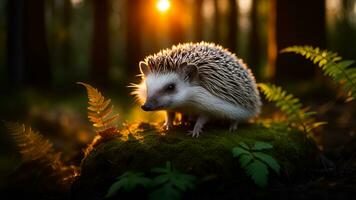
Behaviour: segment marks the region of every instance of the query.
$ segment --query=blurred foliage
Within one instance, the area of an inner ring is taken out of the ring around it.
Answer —
[[[46,22],[47,38],[50,54],[53,77],[54,78],[52,83],[56,86],[65,86],[78,80],[85,80],[89,77],[90,55],[92,32],[92,22],[91,1],[81,1],[67,0],[51,0],[46,2]]]
[[[319,47],[303,46],[291,46],[293,47],[288,47],[282,50],[283,53],[290,52],[301,55],[307,59],[312,61],[313,63],[318,65],[323,71],[325,75],[332,77],[334,81],[338,83],[343,85],[344,89],[349,97],[348,100],[349,101],[356,98],[356,68],[351,66],[355,62],[352,60],[344,60],[336,53],[318,48]]]
[[[53,144],[47,140],[41,135],[39,133],[32,130],[31,127],[28,127],[23,124],[16,123],[12,122],[5,122],[5,125],[12,136],[18,147],[22,157],[23,162],[26,163],[33,161],[37,162],[41,164],[45,167],[50,167],[52,174],[47,174],[50,176],[57,176],[60,178],[58,180],[64,185],[70,185],[78,174],[78,168],[74,165],[66,166],[61,160],[61,153],[56,152],[53,147]]]
[[[314,137],[312,130],[326,123],[324,122],[315,122],[315,118],[311,117],[317,113],[310,111],[309,112],[307,108],[303,108],[303,106],[299,99],[295,97],[291,94],[289,94],[280,87],[276,86],[277,85],[260,83],[258,85],[259,88],[266,97],[267,100],[274,102],[277,107],[288,117],[287,121],[291,127],[297,128],[305,133],[307,137],[315,138]]]
[[[52,160],[48,164],[54,163],[55,166],[58,162],[60,154],[53,155],[53,145],[41,135],[39,133],[32,130],[31,127],[27,127],[18,123],[9,122],[5,122],[5,125],[9,131],[11,135],[17,144],[20,152],[24,161],[36,160],[46,158],[48,155],[52,155],[48,160]],[[42,148],[35,148],[39,146]]]
[[[356,0],[326,0],[326,14],[327,32],[327,36],[328,42],[327,49],[331,49],[339,53],[348,59],[356,60],[355,53],[355,49],[352,47],[356,46],[356,37],[354,37],[356,34]]]
[[[93,31],[92,1],[80,0],[50,0],[45,3],[46,30],[52,68],[54,86],[65,86],[78,80],[88,80],[89,78],[92,38],[93,40]],[[327,14],[326,18],[328,38],[328,48],[339,52],[347,58],[356,59],[354,47],[356,43],[354,35],[356,34],[355,11],[355,0],[327,0],[326,6]],[[126,66],[126,60],[127,56],[126,47],[126,26],[128,22],[126,17],[127,7],[127,0],[111,0],[109,12],[110,70],[110,79],[113,83],[125,85],[126,79],[134,78],[125,76],[127,68],[133,68],[138,66]],[[142,25],[142,35],[140,41],[142,48],[141,56],[155,52],[160,49],[171,46],[172,42],[169,36],[168,23],[169,13],[158,13],[155,9],[154,0],[146,1],[144,7],[145,12],[143,16],[145,21]],[[205,0],[202,5],[203,33],[203,40],[218,43],[224,45],[229,43],[227,38],[228,24],[228,4],[225,0],[218,1],[219,7],[218,25],[209,22],[214,21],[216,13],[213,0]],[[251,1],[239,0],[238,25],[237,54],[243,59],[251,60],[248,55],[251,50],[249,37],[251,32]],[[267,43],[269,4],[268,0],[257,1],[258,23],[258,36],[261,44],[259,66],[251,66],[258,78],[267,64]],[[7,24],[6,7],[7,1],[0,1],[0,83],[6,83],[7,76],[6,61],[6,40]],[[184,41],[194,40],[194,31],[197,27],[192,16],[196,6],[194,1],[184,1],[185,12],[179,12],[184,22]],[[1,84],[2,89],[7,89],[6,84]],[[171,9],[175,9],[174,4]],[[218,32],[217,37],[214,32]]]
[[[40,130],[43,136],[22,124],[7,124],[24,160],[20,161],[11,144],[7,134],[0,134],[1,155],[0,160],[0,172],[6,171],[6,175],[11,173],[20,166],[24,175],[34,175],[28,169],[33,166],[22,163],[40,160],[51,173],[44,173],[46,177],[54,171],[58,172],[61,180],[71,182],[76,174],[76,168],[70,165],[64,165],[69,161],[78,164],[83,157],[82,150],[93,138],[93,129],[84,119],[84,99],[79,96],[73,83],[78,80],[89,80],[91,49],[93,38],[93,24],[92,1],[82,0],[48,0],[45,4],[46,31],[53,77],[50,90],[37,90],[21,83],[19,89],[7,84],[9,77],[6,61],[7,27],[7,1],[0,1],[0,119],[21,120]],[[142,112],[128,97],[124,86],[135,78],[126,75],[128,70],[138,66],[127,66],[127,40],[126,25],[131,22],[127,17],[127,3],[133,1],[111,0],[111,6],[109,10],[110,72],[108,78],[112,83],[110,94],[113,98],[113,102],[106,98],[96,89],[83,83],[89,94],[89,118],[94,125],[98,137],[103,138],[114,135],[120,137],[120,141],[114,140],[116,147],[105,143],[117,158],[110,166],[117,164],[121,173],[126,166],[121,165],[125,160],[127,154],[137,160],[135,167],[139,168],[170,160],[161,152],[180,152],[172,157],[179,168],[185,165],[198,166],[197,174],[205,170],[206,160],[212,165],[211,169],[231,175],[230,168],[223,162],[231,158],[223,157],[230,154],[224,150],[234,147],[233,152],[247,172],[259,185],[264,186],[267,182],[268,168],[279,171],[278,163],[292,171],[297,169],[296,161],[305,164],[301,160],[307,150],[297,133],[291,133],[293,129],[285,130],[285,123],[264,127],[253,125],[247,129],[243,128],[239,130],[239,135],[226,134],[226,138],[220,136],[224,131],[214,129],[199,141],[184,137],[175,129],[171,135],[163,137],[154,130],[153,125],[131,124],[143,120],[154,122],[162,122],[163,112],[151,114]],[[356,0],[327,0],[327,11],[337,2],[336,12],[327,13],[328,35],[328,48],[335,50],[348,59],[355,59],[356,29]],[[151,1],[145,1],[141,34],[139,41],[143,52],[137,52],[141,57],[172,45],[173,41],[169,33],[177,27],[169,27],[170,19],[168,15],[154,12]],[[298,53],[318,63],[323,70],[337,81],[344,83],[351,95],[355,98],[355,68],[348,67],[352,62],[344,61],[332,52],[310,47],[295,47],[284,50]],[[288,118],[288,122],[294,127],[300,128],[307,132],[324,123],[315,122],[313,112],[306,111],[298,99],[276,86],[263,84],[263,90],[269,100],[273,101]],[[229,6],[226,0],[217,1],[220,7],[214,11],[214,0],[205,0],[202,7],[203,19],[203,35],[201,39],[226,45],[231,41],[227,38],[229,27]],[[177,171],[167,164],[165,168],[155,169],[160,174],[156,176],[156,191],[151,197],[178,197],[195,184],[194,177]],[[250,63],[249,52],[254,53],[248,38],[251,31],[251,17],[249,1],[239,0],[240,6],[238,14],[238,37],[236,47],[236,54]],[[261,44],[259,66],[251,66],[257,78],[267,64],[269,0],[260,0],[258,4],[258,34]],[[179,12],[181,18],[184,22],[183,41],[195,41],[194,30],[199,29],[191,15],[196,7],[195,1],[184,1],[184,12]],[[127,172],[118,178],[114,189],[131,189],[141,184],[146,185],[148,180],[141,174]],[[329,119],[344,125],[354,121],[350,110],[333,106],[337,109],[336,116]],[[271,151],[278,161],[276,165],[267,154],[255,154],[261,150]],[[272,142],[268,145],[247,146],[258,139]],[[302,81],[309,93],[313,94],[313,84]],[[117,116],[110,113],[120,113],[120,118],[128,120],[120,124],[115,124]],[[88,147],[93,148],[100,142],[97,137]],[[287,87],[296,90],[302,88],[291,83]],[[6,186],[5,178],[1,177],[0,186]],[[146,163],[146,159],[145,155],[156,155]],[[216,13],[220,14],[217,23],[213,23]],[[55,153],[57,149],[63,149],[63,155]],[[196,152],[199,158],[191,158],[192,152]],[[339,140],[339,127],[334,127]],[[118,155],[121,150],[125,149],[125,155]],[[0,133],[5,132],[5,128],[0,126]],[[225,152],[222,158],[217,152]],[[349,134],[353,136],[355,132],[351,130]],[[279,148],[271,150],[272,145]],[[119,105],[114,109],[111,104]],[[343,73],[336,67],[342,67]],[[283,158],[286,153],[289,157]]]

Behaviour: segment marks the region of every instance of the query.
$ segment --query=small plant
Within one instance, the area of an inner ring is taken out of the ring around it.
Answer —
[[[191,175],[185,174],[174,169],[170,162],[167,162],[165,168],[153,168],[151,171],[159,174],[152,179],[145,177],[143,173],[139,172],[131,172],[129,171],[118,177],[116,182],[112,184],[107,193],[105,197],[111,197],[115,195],[120,189],[127,192],[131,192],[135,189],[140,186],[147,188],[154,189],[149,195],[149,199],[154,200],[166,199],[170,199],[174,200],[177,199],[181,199],[182,193],[186,191],[195,187],[196,178]]]
[[[115,195],[119,190],[123,190],[127,192],[131,192],[132,191],[138,187],[141,186],[145,188],[148,188],[151,184],[151,179],[144,177],[144,174],[140,172],[133,172],[127,171],[129,172],[126,172],[122,175],[118,177],[116,182],[111,185],[107,194],[106,193],[106,197],[111,197]]]
[[[271,156],[260,151],[265,150],[271,149],[274,147],[270,144],[264,142],[256,141],[253,147],[249,147],[245,142],[240,142],[238,147],[233,148],[232,151],[233,156],[239,158],[240,165],[258,186],[263,187],[267,186],[268,178],[268,172],[269,174],[268,168],[272,168],[278,175],[280,171],[280,166],[276,160]]]
[[[118,118],[118,114],[113,114],[113,106],[111,103],[111,99],[107,99],[102,95],[100,91],[88,84],[80,82],[76,83],[82,85],[86,88],[88,95],[88,118],[90,122],[92,122],[93,127],[97,134],[91,143],[87,147],[84,151],[85,157],[91,152],[93,148],[99,144],[104,140],[113,136],[117,135],[118,131],[117,127],[116,122]]]
[[[303,107],[303,106],[299,99],[295,97],[291,94],[289,94],[280,87],[270,84],[259,83],[258,86],[260,90],[265,95],[267,100],[275,103],[275,104],[288,118],[288,122],[291,126],[299,129],[305,133],[309,137],[313,138],[312,130],[320,126],[325,124],[325,122],[315,122],[315,119],[311,116],[315,115],[315,112],[308,111],[308,109]]]
[[[153,200],[162,199],[181,199],[181,194],[187,190],[189,189],[193,189],[195,187],[195,183],[196,179],[194,176],[182,173],[174,169],[170,162],[167,162],[165,168],[156,168],[152,169],[152,172],[161,174],[154,178],[152,183],[154,188],[155,187],[159,187],[159,188],[153,191],[150,195],[150,199],[155,199]]]
[[[22,124],[14,122],[4,122],[6,127],[13,138],[19,149],[23,162],[28,162],[32,161],[40,163],[43,167],[51,169],[52,174],[49,175],[54,176],[58,176],[61,184],[71,183],[78,174],[78,169],[74,166],[65,166],[61,160],[61,153],[55,151],[52,143],[43,137],[40,133],[33,130],[30,126],[26,126]]]
[[[290,52],[304,56],[307,59],[311,60],[314,64],[318,64],[319,67],[323,70],[324,74],[333,78],[337,83],[342,83],[345,90],[348,94],[349,98],[347,99],[350,100],[356,98],[356,68],[350,66],[355,62],[351,60],[344,60],[336,53],[329,51],[316,48],[309,46],[292,46],[282,50],[281,52],[284,53]]]
[[[55,164],[58,160],[59,156],[58,154],[53,155],[54,150],[53,149],[53,144],[46,139],[41,135],[30,127],[23,124],[18,123],[14,122],[5,122],[5,125],[11,135],[16,143],[22,156],[22,160],[26,161],[37,160],[41,160],[45,158],[52,160]],[[41,148],[35,148],[39,146]]]
[[[110,130],[116,129],[116,124],[115,124],[118,118],[118,114],[112,114],[113,110],[113,105],[111,105],[111,99],[105,99],[105,97],[95,88],[88,84],[80,82],[77,83],[81,85],[82,85],[86,88],[88,95],[88,100],[89,98],[88,105],[89,103],[88,110],[88,117],[97,133],[104,133]]]

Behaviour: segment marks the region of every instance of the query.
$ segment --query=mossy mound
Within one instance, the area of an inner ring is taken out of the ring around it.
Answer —
[[[289,130],[284,126],[280,126],[274,125],[268,128],[262,125],[256,124],[251,124],[239,127],[236,133],[231,133],[224,128],[208,127],[202,135],[198,138],[192,138],[186,134],[187,130],[183,128],[177,128],[164,134],[161,133],[147,124],[142,124],[130,131],[123,131],[123,135],[111,139],[103,142],[96,146],[87,157],[83,160],[81,168],[81,175],[74,185],[73,197],[95,199],[99,199],[103,197],[110,185],[114,182],[116,177],[127,171],[140,171],[149,174],[152,168],[162,166],[169,160],[177,170],[197,176],[201,180],[210,180],[218,185],[237,185],[235,184],[253,185],[252,181],[248,178],[240,167],[237,159],[233,157],[231,152],[232,148],[237,146],[242,141],[248,144],[252,144],[256,141],[263,141],[271,144],[275,147],[266,153],[273,155],[280,164],[282,168],[282,172],[279,178],[287,174],[291,176],[301,169],[305,169],[315,157],[317,151],[315,145],[311,142],[307,140],[303,134],[297,131]],[[277,175],[270,174],[276,177]]]

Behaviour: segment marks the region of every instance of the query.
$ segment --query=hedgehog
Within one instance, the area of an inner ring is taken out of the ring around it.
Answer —
[[[245,63],[234,54],[221,46],[211,43],[201,42],[199,43],[187,43],[175,45],[169,49],[162,50],[155,54],[147,56],[144,60],[139,63],[140,75],[142,79],[141,84],[132,84],[133,89],[132,93],[141,104],[141,108],[145,111],[157,111],[162,110],[166,111],[166,119],[163,127],[166,131],[172,128],[176,113],[181,113],[185,115],[192,116],[196,118],[195,124],[193,130],[188,132],[194,137],[198,137],[202,132],[203,127],[208,121],[217,120],[229,121],[230,125],[230,131],[235,131],[239,123],[246,121],[258,115],[260,111],[261,103],[254,76]]]

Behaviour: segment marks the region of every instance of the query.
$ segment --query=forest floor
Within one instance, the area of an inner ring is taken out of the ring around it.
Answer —
[[[279,197],[293,197],[290,199],[308,199],[315,198],[328,199],[332,198],[341,199],[347,199],[356,193],[356,120],[355,116],[356,110],[356,101],[345,103],[339,100],[330,102],[313,98],[306,99],[305,104],[312,108],[316,108],[318,120],[329,122],[326,126],[317,130],[316,135],[318,139],[318,143],[322,150],[322,155],[320,158],[320,167],[310,170],[305,176],[301,176],[289,184],[282,184],[274,187],[267,190],[259,191],[257,197],[269,196],[274,198]],[[70,95],[59,98],[55,95],[48,95],[44,96],[32,91],[25,91],[27,92],[12,95],[2,99],[0,107],[0,119],[4,120],[24,122],[32,126],[51,141],[53,142],[56,149],[62,151],[62,157],[65,162],[78,165],[83,157],[83,150],[92,139],[94,135],[86,118],[86,113],[87,101],[85,93]],[[0,151],[0,181],[0,189],[5,188],[7,183],[7,177],[13,173],[20,166],[21,160],[20,156],[14,143],[6,132],[4,127],[0,125],[0,146],[2,147]],[[133,101],[128,101],[121,97],[113,95],[114,105],[120,105],[114,110],[120,113],[121,124],[132,122],[144,115],[149,120],[157,119],[162,120],[161,114],[149,115],[140,111]],[[264,109],[265,111],[274,110],[268,103]],[[129,105],[130,109],[125,109],[125,105]]]

